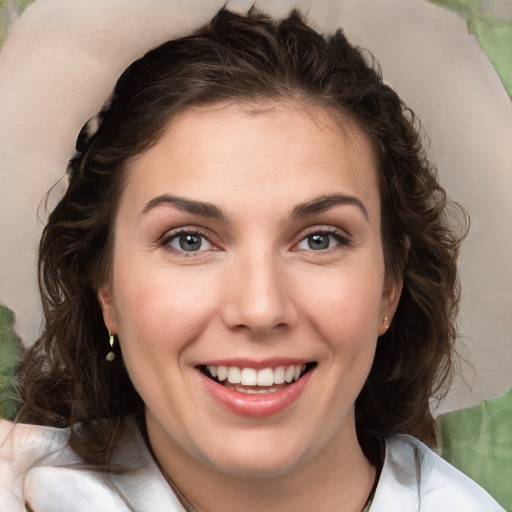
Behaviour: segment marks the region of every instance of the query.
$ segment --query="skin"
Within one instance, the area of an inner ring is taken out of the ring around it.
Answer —
[[[264,111],[234,104],[188,109],[170,120],[161,141],[130,164],[116,219],[112,277],[98,292],[107,328],[118,336],[127,370],[146,407],[146,420],[151,447],[160,465],[199,511],[239,510],[360,511],[374,482],[375,470],[363,454],[356,439],[353,405],[370,370],[379,336],[383,334],[395,311],[402,284],[386,278],[382,249],[380,202],[375,163],[370,143],[355,125],[320,108],[306,109],[298,105],[269,105]],[[197,364],[239,356],[258,361],[274,357],[296,357],[317,363],[299,399],[279,413],[262,419],[240,416],[220,406],[205,389]],[[186,211],[171,202],[160,201],[163,194],[208,203],[223,211],[223,219]],[[337,194],[353,198],[320,211],[292,215],[299,205]],[[201,251],[182,251],[176,233],[184,229],[203,237]],[[310,249],[311,235],[320,234],[329,243],[326,249]]]

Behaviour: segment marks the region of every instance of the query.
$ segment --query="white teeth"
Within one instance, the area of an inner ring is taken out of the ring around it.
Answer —
[[[223,366],[213,367],[209,366],[208,369],[210,372],[210,368],[216,368],[217,370],[217,376],[218,380],[222,382],[222,381],[226,380],[227,376],[227,367]],[[212,376],[214,376],[213,373]]]
[[[229,367],[228,370],[227,375],[227,379],[229,383],[233,384],[237,384],[241,382],[241,372],[239,368],[235,367]]]
[[[241,386],[258,386],[270,388],[272,386],[292,382],[298,380],[306,368],[306,365],[292,365],[287,367],[281,366],[274,368],[266,368],[261,370],[257,370],[249,367],[242,368],[234,367],[207,365],[206,369],[211,376],[222,382],[226,380],[231,384],[241,384]],[[238,390],[239,387],[234,386]],[[259,390],[254,391],[259,393]]]
[[[257,375],[257,385],[260,386],[272,386],[274,383],[274,373],[272,369],[270,368],[265,368],[267,369],[260,370]]]
[[[244,393],[249,394],[264,394],[273,393],[277,391],[277,389],[275,388],[270,388],[268,387],[260,389],[249,388],[245,388],[237,386],[232,386],[235,391]]]
[[[285,370],[283,366],[276,368],[273,373],[274,373],[273,380],[274,380],[274,384],[283,384],[285,381]]]
[[[255,386],[257,382],[257,371],[251,368],[243,368],[241,372],[241,377],[239,382],[243,385],[248,386]]]

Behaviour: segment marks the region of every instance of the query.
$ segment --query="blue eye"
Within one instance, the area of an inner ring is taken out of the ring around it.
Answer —
[[[348,244],[347,240],[338,233],[318,232],[314,232],[302,239],[296,247],[300,250],[304,250],[321,251],[333,248],[341,244]]]
[[[195,252],[211,250],[213,246],[207,238],[201,234],[196,232],[179,232],[166,239],[165,244],[169,246],[173,249],[180,252]]]

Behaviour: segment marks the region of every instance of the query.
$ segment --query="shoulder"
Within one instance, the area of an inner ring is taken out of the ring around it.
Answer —
[[[0,420],[0,511],[5,512],[25,512],[25,503],[29,503],[35,512],[127,512],[134,509],[140,512],[163,510],[171,512],[182,510],[176,498],[167,485],[148,451],[134,423],[127,425],[121,448],[116,453],[114,463],[127,469],[122,472],[106,474],[85,466],[69,446],[69,430],[18,424]]]
[[[415,438],[404,435],[397,435],[386,439],[386,451],[384,463],[371,512],[408,512],[412,511],[428,512],[504,512],[503,508],[484,490],[468,477],[448,463]]]
[[[16,425],[5,420],[0,420],[0,510],[11,512],[25,511],[25,496],[24,487],[28,472],[40,461],[61,450],[67,444],[69,433],[64,430],[28,425]]]

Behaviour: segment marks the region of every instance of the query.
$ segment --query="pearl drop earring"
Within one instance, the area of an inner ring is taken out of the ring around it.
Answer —
[[[105,359],[109,362],[115,361],[114,360],[116,356],[114,352],[113,353],[113,348],[115,339],[114,334],[113,334],[109,332],[109,344],[111,349],[107,354]]]

